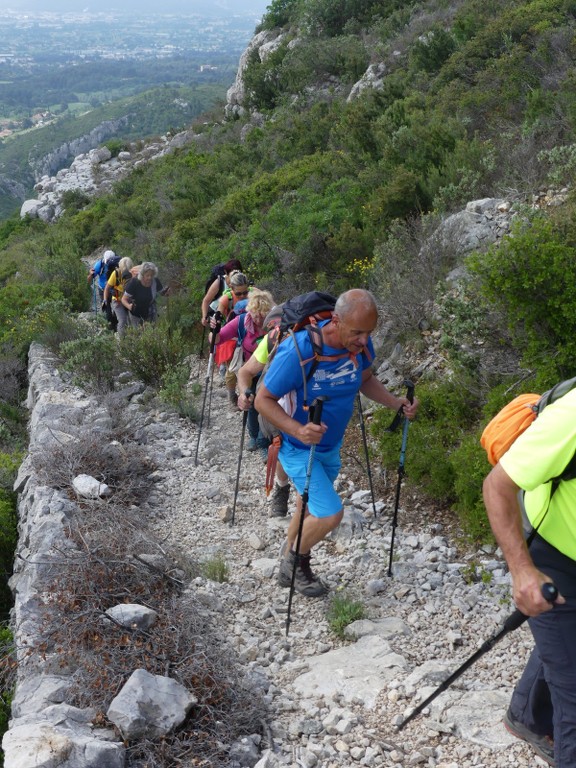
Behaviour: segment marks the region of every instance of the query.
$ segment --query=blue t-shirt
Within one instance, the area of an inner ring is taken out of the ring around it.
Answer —
[[[370,359],[363,353],[354,358],[344,357],[330,361],[320,361],[314,373],[307,383],[308,406],[320,395],[330,398],[323,404],[322,420],[328,427],[319,444],[319,448],[332,449],[341,442],[354,408],[354,401],[362,383],[362,372],[370,367],[374,354],[372,342],[369,338],[367,347],[370,354]],[[288,337],[280,344],[265,376],[264,384],[272,395],[279,398],[293,391],[296,393],[296,408],[292,417],[304,425],[309,419],[308,412],[303,410],[303,379],[299,356],[294,345],[293,337]],[[313,348],[307,330],[296,332],[295,337],[302,359],[306,360],[313,357]],[[334,348],[324,344],[322,355],[342,355],[347,350]],[[290,435],[284,435],[284,439],[298,447],[308,447]],[[312,361],[305,366],[305,374],[310,372]],[[326,320],[318,325],[321,327],[330,321]]]

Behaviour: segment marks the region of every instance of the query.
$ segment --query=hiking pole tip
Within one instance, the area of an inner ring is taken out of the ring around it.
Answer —
[[[434,699],[444,691],[483,655],[494,647],[497,642],[510,632],[518,628],[528,620],[527,615],[517,609],[508,616],[497,633],[483,643],[456,671],[451,674],[423,701],[414,708],[411,713],[402,720],[397,726],[398,730],[402,730],[405,726],[423,712]],[[541,595],[550,603],[554,603],[558,595],[558,588],[551,582],[546,582],[541,587]]]

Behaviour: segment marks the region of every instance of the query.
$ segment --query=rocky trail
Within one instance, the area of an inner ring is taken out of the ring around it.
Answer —
[[[193,585],[199,597],[212,611],[249,675],[262,691],[270,711],[264,735],[245,739],[235,756],[238,766],[324,768],[363,766],[453,768],[545,765],[528,746],[509,735],[501,723],[512,688],[533,642],[526,626],[506,636],[401,732],[397,727],[404,717],[497,630],[513,608],[509,600],[509,580],[500,558],[492,551],[466,551],[451,514],[434,508],[406,486],[402,487],[391,578],[387,574],[398,467],[383,469],[372,459],[376,514],[371,501],[358,420],[353,418],[348,429],[338,486],[345,503],[345,516],[340,528],[314,551],[313,567],[330,586],[330,594],[320,600],[294,596],[290,629],[286,636],[287,591],[277,584],[278,555],[289,519],[269,517],[269,504],[264,493],[264,466],[260,454],[243,451],[234,523],[230,522],[237,473],[242,415],[230,408],[221,379],[215,375],[209,425],[204,424],[199,444],[196,426],[173,415],[157,414],[149,419],[149,445],[158,463],[156,490],[147,503],[152,521],[166,548],[178,547],[200,561],[225,561],[229,580],[220,582],[197,577]],[[341,641],[330,628],[327,615],[334,596],[347,596],[364,604],[365,618],[350,625]],[[199,361],[195,378],[203,384],[206,361]],[[408,443],[406,465],[411,461]]]

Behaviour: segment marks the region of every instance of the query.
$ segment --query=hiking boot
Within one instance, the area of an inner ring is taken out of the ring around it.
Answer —
[[[271,505],[269,513],[269,517],[286,517],[288,510],[288,502],[290,491],[290,485],[289,483],[282,487],[276,483],[271,498]]]
[[[536,754],[551,766],[555,766],[553,740],[548,736],[539,735],[531,731],[519,721],[514,719],[509,708],[504,717],[503,723],[507,731],[514,736],[527,742],[532,747]]]
[[[304,596],[312,598],[324,596],[328,592],[328,588],[312,571],[310,565],[310,554],[306,555],[298,555],[294,585],[295,590]],[[282,559],[280,565],[277,579],[279,586],[286,588],[290,588],[294,563],[297,556],[294,552],[290,551],[287,556]]]
[[[247,447],[247,451],[252,452],[256,451],[258,447],[256,438],[252,437],[250,437],[248,441]]]
[[[260,445],[258,449],[265,465],[268,461],[268,448],[269,447]]]
[[[238,408],[237,407],[238,401],[238,396],[236,392],[232,390],[228,390],[228,396],[230,404],[230,406],[234,409]]]

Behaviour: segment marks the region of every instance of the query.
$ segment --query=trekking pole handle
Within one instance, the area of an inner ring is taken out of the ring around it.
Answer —
[[[219,333],[221,329],[222,313],[218,311],[214,314],[215,324],[214,328],[211,328],[210,352],[213,354],[216,343],[216,337]]]
[[[529,617],[521,611],[517,609],[508,617],[504,623],[504,628],[508,631],[513,631],[522,625]],[[558,590],[555,584],[551,582],[545,582],[541,588],[542,595],[547,602],[553,604],[558,596]]]
[[[383,431],[388,432],[395,432],[404,419],[404,405],[401,405],[398,409],[390,425]],[[407,388],[407,392],[406,396],[410,403],[412,403],[414,399],[415,384],[409,379],[405,379],[403,383]]]
[[[414,398],[415,386],[414,384],[411,380],[407,379],[403,382],[405,387],[407,387],[407,391],[406,396],[410,403],[413,403]]]
[[[327,396],[320,396],[311,404],[309,411],[309,421],[310,421],[318,426],[321,422],[322,411],[324,403],[329,399]]]

